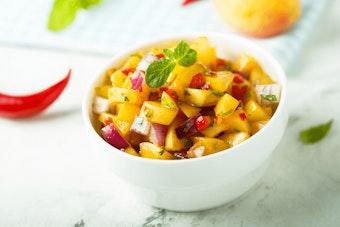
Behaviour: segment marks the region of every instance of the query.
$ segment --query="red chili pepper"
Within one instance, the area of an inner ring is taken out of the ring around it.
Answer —
[[[239,83],[243,83],[244,81],[243,77],[239,74],[238,73],[234,73],[234,80],[233,78],[234,82]]]
[[[183,6],[185,6],[191,3],[193,3],[199,0],[183,0],[182,5]]]
[[[122,72],[126,75],[127,75],[128,77],[129,73],[133,73],[135,70],[135,68],[126,68],[128,69],[123,69]]]
[[[233,85],[232,88],[232,96],[237,99],[239,100],[243,100],[245,98],[248,91],[248,86],[243,86]]]
[[[189,87],[192,88],[201,88],[205,83],[205,79],[203,74],[201,73],[199,73],[194,76],[193,77],[190,83]]]
[[[162,95],[163,92],[166,92],[170,97],[176,101],[178,101],[178,95],[176,91],[172,89],[168,89],[165,87],[161,87],[159,90],[158,99],[160,99]]]
[[[158,54],[156,56],[158,59],[163,58],[165,58],[165,55],[162,53]]]
[[[172,89],[169,89],[165,91],[170,97],[176,101],[178,101],[178,96],[176,91]]]
[[[225,59],[219,58],[217,58],[217,66],[225,66],[226,64],[226,63]]]
[[[195,127],[198,128],[196,129],[200,131],[206,128],[211,124],[212,120],[207,116],[200,116],[196,119],[195,123]]]
[[[55,84],[42,91],[30,95],[22,96],[14,96],[0,93],[0,116],[8,118],[20,118],[31,117],[40,113],[52,104],[59,96],[62,92],[66,86],[68,82],[71,75],[71,68],[66,76],[62,80]]]
[[[242,112],[244,113],[240,113],[239,116],[241,119],[242,120],[246,120],[247,116],[246,117],[246,113]]]

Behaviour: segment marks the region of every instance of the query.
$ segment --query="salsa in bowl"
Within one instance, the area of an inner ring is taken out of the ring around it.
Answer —
[[[176,36],[140,45],[118,54],[103,67],[91,83],[85,95],[83,105],[83,114],[89,137],[96,153],[112,168],[113,172],[131,185],[135,193],[145,202],[154,206],[177,211],[190,211],[208,209],[228,202],[238,197],[250,189],[263,174],[270,155],[282,137],[287,120],[287,114],[284,107],[286,88],[285,74],[277,61],[267,52],[251,42],[240,37],[222,34],[208,34]]]

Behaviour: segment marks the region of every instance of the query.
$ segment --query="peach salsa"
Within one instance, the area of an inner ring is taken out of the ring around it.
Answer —
[[[225,150],[243,142],[263,128],[272,116],[276,109],[280,99],[281,86],[265,73],[254,57],[246,53],[240,54],[234,61],[218,57],[214,48],[206,37],[198,37],[190,44],[183,41],[171,44],[168,48],[163,49],[153,48],[147,51],[133,54],[118,68],[111,68],[107,70],[105,83],[95,88],[95,95],[93,103],[93,111],[101,126],[99,132],[105,141],[114,147],[129,154],[146,158],[167,160],[195,158],[212,154]]]

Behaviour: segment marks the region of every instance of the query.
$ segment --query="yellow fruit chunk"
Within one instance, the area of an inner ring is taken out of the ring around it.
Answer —
[[[249,81],[253,84],[271,84],[275,83],[270,77],[269,75],[264,72],[261,68],[261,67],[257,66],[259,67],[254,67],[251,71],[249,77]]]
[[[192,77],[199,73],[200,73],[204,74],[206,71],[205,67],[201,64],[196,63],[191,66],[187,67],[182,66],[177,64],[171,74],[168,80],[168,82],[172,82],[176,79],[180,80],[186,88],[187,87],[188,87],[192,79]]]
[[[194,116],[200,112],[201,110],[201,108],[195,107],[190,105],[185,102],[181,102],[179,105],[180,110],[189,118]]]
[[[269,120],[263,120],[261,121],[257,121],[251,122],[250,127],[250,131],[251,135],[253,135],[257,133],[259,131],[267,124]]]
[[[134,54],[130,56],[122,67],[122,69],[130,69],[135,68],[137,67],[142,55],[142,53],[138,53]]]
[[[143,142],[139,144],[140,151],[139,153],[141,157],[153,159],[170,160],[174,159],[174,156],[170,153],[164,149],[153,144],[154,143],[147,142]]]
[[[221,94],[217,93],[213,93],[215,92],[211,90],[206,90],[191,88],[187,88],[184,90],[186,102],[190,104],[191,105],[198,107],[212,106],[216,104],[220,97],[218,96]]]
[[[239,101],[229,94],[227,93],[225,93],[218,101],[214,109],[216,116],[221,117],[226,117],[232,113],[236,109],[239,104]]]
[[[254,57],[251,56],[245,53],[241,53],[243,54],[240,54],[232,65],[232,70],[236,71],[249,75],[250,73],[253,68],[258,67],[258,64]]]
[[[177,94],[178,95],[178,99],[182,101],[185,101],[185,94],[184,89],[188,86],[185,86],[185,84],[181,79],[177,78],[171,83],[170,87],[169,85],[169,89],[170,89],[174,90]]]
[[[165,107],[171,109],[179,110],[178,109],[178,107],[176,101],[169,96],[171,95],[169,95],[165,92],[163,92],[161,98],[161,104]]]
[[[229,127],[226,131],[231,132],[240,132],[238,131],[249,133],[250,129],[250,127],[249,123],[247,119],[247,115],[245,111],[241,109],[237,110],[236,110],[226,118],[224,120]]]
[[[131,146],[127,147],[125,150],[124,148],[124,152],[125,152],[131,155],[138,156],[139,156],[138,152],[132,147]]]
[[[270,116],[257,102],[253,100],[250,100],[245,104],[244,109],[247,114],[247,118],[249,122],[257,121],[266,120],[270,118]]]
[[[230,145],[226,142],[220,139],[216,138],[196,137],[193,138],[194,145],[189,149],[188,154],[189,157],[199,157],[198,153],[199,153],[203,150],[202,156],[213,154],[221,151],[226,149],[230,147]]]
[[[117,87],[122,87],[122,86],[124,82],[127,78],[127,77],[121,70],[117,70],[111,75],[110,79],[111,79],[112,86]]]
[[[179,140],[176,134],[175,129],[176,128],[185,120],[178,118],[176,119],[175,119],[169,127],[169,128],[166,135],[165,142],[165,149],[172,152],[175,151],[180,151],[185,149],[185,146],[180,139]]]
[[[215,48],[211,47],[209,41],[207,37],[201,36],[202,37],[198,37],[192,42],[191,47],[192,49],[196,50],[197,54],[197,62],[200,63],[201,63],[210,68],[212,68],[216,66],[217,62],[217,58]]]
[[[96,94],[102,97],[107,99],[108,97],[108,90],[113,86],[109,85],[101,85],[103,86],[99,86],[95,88],[95,90]]]
[[[108,90],[108,100],[109,98],[110,102],[117,103],[128,103],[126,102],[133,104],[140,105],[144,102],[143,101],[141,94],[142,93],[137,90],[130,89],[124,88],[113,87]]]
[[[146,119],[151,122],[160,124],[165,125],[170,125],[175,118],[178,112],[178,108],[176,109],[171,109],[164,106],[159,102],[155,101],[145,101],[142,106],[141,109],[140,116],[145,118]]]
[[[222,122],[216,122],[212,125],[214,126],[210,126],[202,130],[201,133],[207,137],[214,137],[218,136],[221,132],[228,130],[230,127],[230,126],[226,121],[222,120],[220,121]]]
[[[233,81],[234,75],[232,72],[228,71],[220,71],[222,72],[217,72],[217,75],[215,76],[205,76],[206,83],[207,82],[209,82],[211,89],[219,92],[224,93],[228,88],[232,81]]]
[[[112,122],[112,119],[115,118],[116,118],[116,116],[110,113],[104,112],[103,112],[99,115],[98,119],[103,125],[107,125],[108,123]]]
[[[224,134],[218,138],[226,142],[232,146],[235,146],[243,142],[249,138],[250,136],[250,134],[246,132],[235,132],[231,133],[228,133]]]
[[[135,117],[139,115],[140,111],[140,106],[134,104],[128,103],[122,103],[118,105],[117,112],[117,118],[120,120],[127,121],[131,123],[134,121]]]

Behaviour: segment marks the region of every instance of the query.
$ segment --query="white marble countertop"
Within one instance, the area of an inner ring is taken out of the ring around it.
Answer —
[[[81,101],[86,82],[101,65],[107,60],[106,56],[87,55],[76,53],[26,47],[0,45],[0,91],[5,93],[22,94],[40,90],[63,77],[69,67],[74,70],[70,83],[60,98],[42,115],[30,119],[16,120],[0,119],[0,226],[76,226],[158,226],[340,226],[340,144],[339,140],[340,126],[340,107],[337,103],[340,98],[340,27],[338,23],[339,1],[332,1],[329,5],[291,68],[287,70],[288,78],[288,94],[290,118],[286,133],[274,153],[270,167],[257,186],[244,198],[232,204],[206,211],[190,213],[178,213],[154,208],[143,204],[130,193],[123,182],[91,158],[93,150],[88,145],[81,114]],[[303,145],[298,139],[299,131],[313,125],[326,122],[330,119],[334,120],[331,130],[325,139],[315,145]]]

